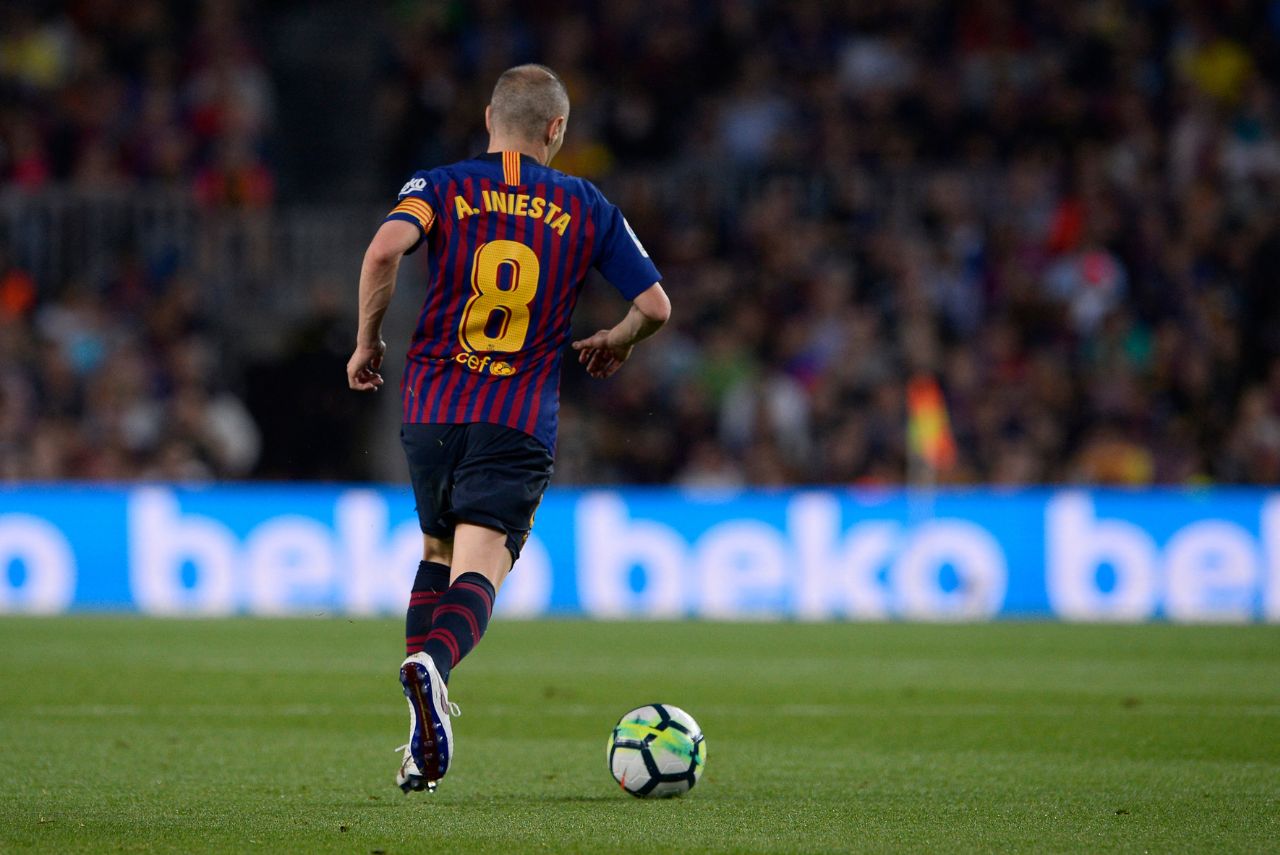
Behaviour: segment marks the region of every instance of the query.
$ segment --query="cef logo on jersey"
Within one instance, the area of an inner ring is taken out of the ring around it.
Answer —
[[[487,373],[493,376],[500,377],[510,376],[516,373],[516,368],[508,362],[502,361],[494,361],[491,356],[482,356],[472,353],[461,352],[455,355],[454,361],[472,371],[481,374]]]

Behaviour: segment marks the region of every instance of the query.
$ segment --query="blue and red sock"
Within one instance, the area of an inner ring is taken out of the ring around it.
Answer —
[[[422,561],[419,566],[413,586],[406,615],[405,634],[406,657],[421,651],[429,633],[436,606],[440,598],[449,586],[450,568],[444,564]]]
[[[447,683],[451,669],[479,643],[491,615],[496,591],[489,580],[479,573],[469,572],[460,575],[440,598],[435,607],[433,620],[423,649],[433,660],[442,678]]]

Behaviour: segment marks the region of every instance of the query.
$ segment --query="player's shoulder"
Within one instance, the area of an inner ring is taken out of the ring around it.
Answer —
[[[423,169],[415,171],[411,177],[402,185],[398,193],[399,199],[411,195],[419,195],[433,190],[439,184],[439,168]]]
[[[595,208],[609,203],[602,192],[593,182],[586,178],[565,173],[550,166],[538,165],[537,169],[542,170],[550,182],[558,185],[583,200],[591,207]]]
[[[400,189],[399,196],[423,194],[441,189],[451,184],[456,184],[486,170],[489,166],[483,159],[475,157],[416,171]],[[591,208],[596,209],[610,205],[602,191],[589,179],[563,172],[550,166],[538,164],[531,167],[536,177],[525,183],[537,183],[544,182],[557,186],[581,199]]]
[[[401,194],[423,189],[428,186],[439,186],[486,170],[488,166],[485,161],[478,157],[473,157],[417,170],[402,188]]]
[[[548,166],[543,168],[558,176],[565,184],[578,190],[580,194],[593,200],[601,200],[605,197],[595,184],[586,178],[568,174]]]

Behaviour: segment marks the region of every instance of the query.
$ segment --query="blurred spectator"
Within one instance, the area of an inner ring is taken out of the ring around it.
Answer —
[[[0,182],[30,191],[58,182],[84,188],[111,189],[180,184],[209,204],[243,204],[246,199],[262,204],[270,200],[271,173],[264,157],[275,111],[271,82],[246,33],[240,4],[232,0],[205,0],[197,5],[148,0],[126,2],[11,4],[0,5]]]
[[[177,277],[158,298],[134,311],[127,304],[82,287],[69,289],[60,299],[47,301],[35,311],[0,315],[0,477],[9,480],[126,480],[144,478],[191,480],[246,476],[255,470],[261,444],[257,424],[239,399],[224,385],[217,345],[202,331],[208,326]]]
[[[246,379],[247,401],[262,430],[262,457],[257,473],[269,478],[312,478],[330,480],[359,480],[371,478],[368,454],[368,418],[372,411],[369,400],[350,393],[345,384],[345,369],[350,353],[352,319],[342,310],[341,286],[325,279],[314,284],[311,304],[280,340],[277,351],[251,368]]]

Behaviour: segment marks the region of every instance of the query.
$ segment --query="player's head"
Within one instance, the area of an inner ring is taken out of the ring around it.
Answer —
[[[545,65],[527,64],[508,69],[498,78],[486,114],[486,121],[491,135],[508,139],[513,139],[547,147],[547,163],[555,156],[562,144],[570,107],[567,89],[558,75]]]

